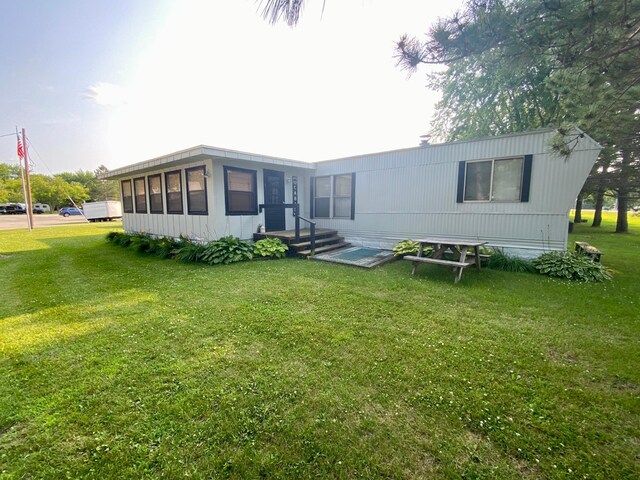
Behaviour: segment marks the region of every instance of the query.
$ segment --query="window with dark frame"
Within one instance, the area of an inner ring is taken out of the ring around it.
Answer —
[[[331,190],[331,176],[326,176],[324,177],[315,177],[315,192],[314,205],[315,217],[320,218],[330,218]]]
[[[224,166],[224,178],[226,215],[258,215],[257,196],[257,171],[234,167]]]
[[[205,174],[206,170],[206,166],[199,166],[185,169],[187,197],[187,210],[189,215],[208,215],[206,180]]]
[[[134,189],[135,211],[137,213],[147,213],[146,193],[145,182],[145,177],[134,178]]]
[[[182,194],[181,171],[165,172],[165,188],[166,192],[167,214],[183,214],[183,201]]]
[[[313,200],[314,218],[354,218],[354,200],[353,195],[354,177],[353,173],[330,176],[314,177]]]
[[[150,213],[155,214],[164,214],[162,195],[161,178],[161,174],[156,174],[147,176],[149,195],[149,205]]]
[[[123,209],[123,213],[134,213],[133,206],[133,200],[132,187],[131,180],[124,180],[121,182],[121,186]]]
[[[338,175],[334,176],[333,201],[333,218],[351,218],[351,204],[352,196],[351,192],[352,186],[352,174],[348,174],[344,175]]]
[[[501,159],[466,162],[464,182],[464,202],[514,202],[527,201],[522,199],[524,163],[523,157]]]

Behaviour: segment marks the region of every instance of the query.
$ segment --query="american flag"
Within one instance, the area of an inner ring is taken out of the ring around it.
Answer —
[[[23,145],[21,140],[19,136],[18,135],[17,144],[17,153],[20,160],[24,160],[25,156]]]

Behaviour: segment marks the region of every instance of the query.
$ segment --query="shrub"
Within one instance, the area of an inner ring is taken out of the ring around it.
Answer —
[[[198,262],[203,260],[203,254],[205,250],[205,245],[191,240],[182,236],[179,241],[175,245],[170,254],[177,260],[184,262]]]
[[[533,261],[534,266],[541,274],[573,280],[589,282],[600,282],[606,280],[610,280],[612,277],[609,271],[602,264],[594,262],[584,255],[573,252],[563,251],[565,252],[548,252],[540,256]]]
[[[252,243],[232,236],[227,236],[208,243],[204,248],[202,256],[202,260],[209,264],[229,264],[245,260],[249,260],[253,258],[253,247]]]
[[[163,237],[156,239],[155,244],[153,250],[149,252],[161,258],[169,258],[173,257],[174,251],[179,245],[178,241],[171,237]]]
[[[118,231],[119,235],[115,236],[113,240],[113,243],[120,246],[124,247],[128,247],[131,243],[131,236],[128,234],[124,232],[119,232]]]
[[[120,235],[122,235],[122,232],[114,231],[110,231],[106,236],[107,241],[114,242],[116,238]]]
[[[279,238],[266,238],[258,241],[254,244],[254,248],[253,250],[255,255],[267,258],[284,258],[289,247],[283,243]]]
[[[154,242],[153,238],[149,235],[144,233],[136,233],[131,235],[130,236],[130,241],[129,246],[139,253],[147,253],[152,247]]]
[[[416,255],[418,252],[420,244],[411,240],[406,240],[398,243],[393,249],[394,255],[397,256],[412,255]]]
[[[531,261],[526,260],[512,255],[506,254],[498,250],[491,254],[486,267],[494,269],[511,272],[527,272],[532,273],[537,271]]]

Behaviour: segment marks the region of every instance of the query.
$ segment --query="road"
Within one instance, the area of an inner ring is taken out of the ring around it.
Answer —
[[[66,217],[56,214],[34,214],[34,228],[43,227],[66,225],[87,223],[87,220],[82,216],[74,216]],[[26,214],[20,214],[18,215],[0,215],[0,230],[19,229],[27,229],[27,218]]]

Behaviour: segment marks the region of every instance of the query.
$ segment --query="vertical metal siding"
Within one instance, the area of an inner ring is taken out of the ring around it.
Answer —
[[[123,228],[130,232],[144,232],[159,236],[178,237],[182,235],[205,241],[216,239],[222,236],[231,235],[247,239],[252,237],[259,224],[264,224],[264,214],[236,216],[225,216],[225,207],[223,166],[227,165],[250,169],[257,171],[257,203],[263,203],[264,196],[263,187],[263,168],[285,172],[285,202],[291,203],[291,176],[296,175],[298,179],[299,203],[303,212],[308,209],[306,197],[307,191],[305,186],[309,179],[309,172],[303,169],[282,165],[240,161],[233,159],[215,159],[188,163],[177,168],[174,166],[146,172],[145,176],[161,173],[165,214],[123,214]],[[207,189],[208,215],[188,215],[187,208],[185,169],[205,164],[208,172]],[[183,196],[184,214],[167,214],[164,181],[164,172],[178,170],[182,171]],[[286,227],[292,230],[294,223],[291,210],[286,210]],[[132,174],[132,178],[142,176],[139,174]]]

